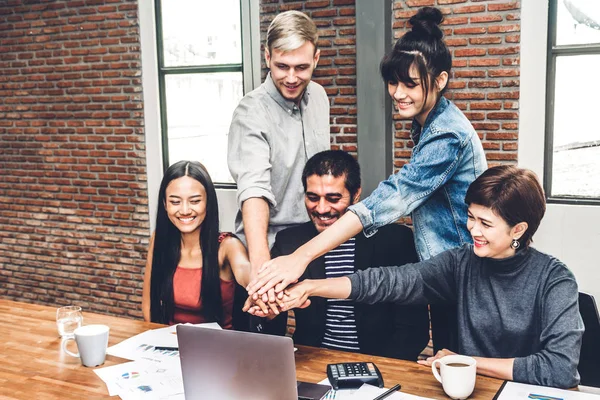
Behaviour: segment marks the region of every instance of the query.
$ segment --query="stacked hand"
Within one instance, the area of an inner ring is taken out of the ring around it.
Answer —
[[[254,299],[253,296],[249,296],[242,310],[256,316],[263,317],[272,318],[282,312],[288,311],[293,308],[305,308],[309,306],[311,302],[308,298],[308,281],[304,281],[289,287],[282,292],[281,291],[281,296],[277,295],[274,302],[265,302],[261,297]]]
[[[301,259],[293,254],[291,255],[278,257],[263,264],[259,271],[257,276],[247,285],[248,294],[256,301],[260,296],[265,303],[272,303],[276,302],[276,296],[280,301],[283,297],[283,291],[291,284],[295,283],[305,270],[307,264],[300,260]]]
[[[282,312],[287,311],[293,308],[304,308],[310,306],[310,301],[306,292],[305,287],[302,283],[296,284],[299,278],[307,266],[297,256],[291,255],[278,257],[263,264],[258,273],[247,286],[249,296],[243,308],[244,311],[256,316],[272,318]]]

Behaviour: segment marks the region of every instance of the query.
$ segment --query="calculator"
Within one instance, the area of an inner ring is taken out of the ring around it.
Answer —
[[[327,375],[330,383],[334,390],[343,389],[353,389],[358,388],[365,383],[382,388],[384,385],[383,379],[380,372],[374,363],[370,362],[360,362],[356,363],[349,363],[327,364]]]

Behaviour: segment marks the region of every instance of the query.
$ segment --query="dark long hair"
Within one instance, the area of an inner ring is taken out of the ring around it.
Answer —
[[[181,233],[170,220],[165,209],[166,193],[167,186],[174,180],[184,176],[188,176],[198,181],[204,186],[206,193],[206,211],[204,220],[201,225],[200,242],[203,264],[200,297],[202,304],[202,313],[208,321],[222,322],[223,317],[218,258],[218,248],[219,226],[218,207],[215,189],[211,179],[206,169],[201,163],[194,161],[180,161],[170,166],[165,173],[160,185],[154,244],[151,276],[150,309],[151,321],[166,324],[172,321],[174,312],[173,277],[180,259],[181,249]]]
[[[413,86],[417,84],[410,76],[410,68],[414,65],[419,74],[425,98],[424,105],[427,101],[427,98],[434,81],[443,71],[447,72],[449,82],[452,63],[451,53],[443,40],[443,32],[438,26],[443,20],[443,15],[439,9],[432,7],[423,7],[413,16],[409,19],[412,29],[401,37],[396,43],[392,51],[385,55],[380,64],[381,76],[385,82],[400,82],[407,85]],[[448,86],[448,82],[440,92],[440,98]]]

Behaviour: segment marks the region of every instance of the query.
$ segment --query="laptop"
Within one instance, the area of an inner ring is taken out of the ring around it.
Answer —
[[[224,330],[219,330],[183,325],[177,325],[177,334],[185,396],[186,400],[204,399],[249,400],[298,400],[293,340],[288,337]]]

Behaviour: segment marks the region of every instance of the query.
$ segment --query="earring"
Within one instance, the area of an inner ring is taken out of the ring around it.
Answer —
[[[510,247],[515,250],[516,250],[520,247],[520,243],[516,238],[512,240]]]

